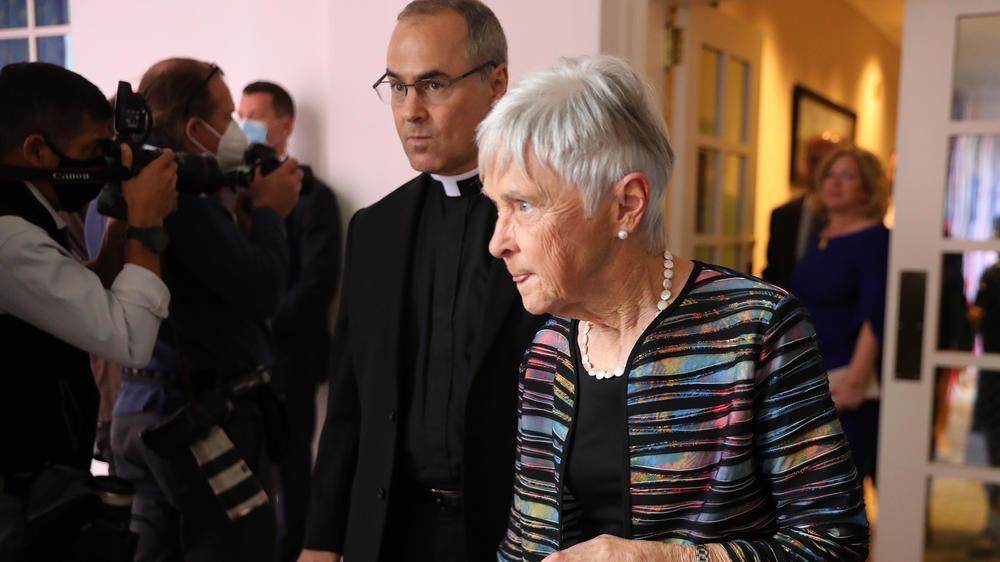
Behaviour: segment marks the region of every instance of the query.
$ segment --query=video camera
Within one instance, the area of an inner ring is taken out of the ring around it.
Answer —
[[[162,154],[162,149],[144,144],[149,137],[153,126],[152,112],[141,94],[133,91],[130,82],[119,81],[115,102],[114,126],[117,138],[107,142],[104,148],[106,158],[112,168],[124,169],[121,158],[121,143],[128,144],[132,151],[133,157],[131,172],[115,182],[106,184],[98,198],[98,211],[105,215],[126,220],[127,210],[120,182],[139,173],[143,168]],[[248,187],[253,180],[255,170],[259,169],[262,175],[268,175],[282,164],[275,150],[267,144],[252,143],[244,153],[244,164],[235,169],[224,171],[219,168],[217,160],[211,155],[177,152],[177,192],[197,194],[214,192],[223,187]],[[303,178],[301,194],[308,193],[313,183],[309,178]]]

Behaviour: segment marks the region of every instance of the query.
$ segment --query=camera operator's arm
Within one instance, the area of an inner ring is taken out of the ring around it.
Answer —
[[[229,212],[217,198],[181,194],[178,211],[166,222],[171,238],[171,245],[167,252],[171,259],[176,259],[183,269],[230,306],[232,310],[252,318],[266,320],[274,316],[287,283],[289,252],[282,215],[289,213],[297,201],[301,172],[293,160],[265,176],[255,178],[249,189],[254,202],[249,238],[240,233]]]
[[[140,262],[133,262],[159,274],[159,256],[141,244],[136,248],[129,250],[129,242],[126,237],[128,226],[162,226],[164,217],[176,209],[176,163],[173,159],[173,152],[168,150],[142,170],[138,176],[123,183],[123,190],[129,210],[128,222],[110,217],[107,220],[98,254],[88,266],[96,272],[105,287],[109,288],[128,260],[128,252],[138,252]],[[126,145],[122,145],[122,164],[130,168],[132,159],[131,149]]]
[[[110,291],[104,289],[98,276],[75,259],[42,229],[18,218],[0,216],[0,220],[21,221],[8,224],[0,243],[0,302],[0,309],[80,349],[127,366],[142,367],[149,361],[160,322],[167,314],[170,295],[165,285],[153,271],[159,270],[158,257],[147,250],[129,250],[129,262],[116,278]],[[176,179],[172,174],[173,164],[161,163],[147,174],[145,170],[133,181],[168,200],[163,206],[169,208],[169,194]],[[137,216],[142,220],[151,220],[151,214],[140,211]]]
[[[259,169],[255,174],[254,180],[249,187],[250,196],[253,207],[265,206],[271,208],[283,218],[288,216],[296,205],[303,175],[303,171],[299,168],[297,160],[290,158],[268,175],[261,175]]]
[[[138,176],[122,183],[122,192],[128,208],[128,226],[137,228],[162,227],[164,218],[177,209],[177,194],[176,189],[177,167],[172,150],[164,149],[162,154],[142,169]],[[126,263],[140,266],[160,275],[160,255],[137,240],[129,239],[126,248]],[[124,143],[122,149],[122,162],[124,166],[131,167],[132,159],[131,149]]]
[[[122,269],[125,263],[125,248],[127,244],[126,234],[127,230],[127,222],[110,217],[105,220],[105,225],[98,253],[87,265],[98,275],[105,288],[110,288],[115,278]]]

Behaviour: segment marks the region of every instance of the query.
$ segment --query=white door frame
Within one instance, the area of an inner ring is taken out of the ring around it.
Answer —
[[[907,0],[901,58],[900,94],[897,133],[898,170],[895,179],[895,222],[891,241],[883,359],[883,393],[881,409],[878,473],[879,514],[874,555],[875,560],[922,560],[924,550],[929,477],[951,477],[1000,482],[1000,470],[948,465],[931,462],[931,432],[934,403],[935,373],[936,367],[977,365],[1000,368],[1000,358],[936,350],[943,253],[1000,248],[1000,241],[974,242],[946,239],[942,233],[950,135],[962,133],[1000,133],[1000,123],[951,121],[951,107],[956,21],[957,16],[1000,12],[1000,0]],[[922,353],[922,362],[918,380],[896,380],[897,334],[901,273],[905,271],[926,272],[922,346],[907,353]]]

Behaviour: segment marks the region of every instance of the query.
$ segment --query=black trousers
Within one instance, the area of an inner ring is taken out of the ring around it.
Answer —
[[[390,517],[385,530],[380,560],[387,562],[406,560],[412,562],[467,562],[469,559],[466,553],[466,536],[463,512],[457,509],[443,508],[430,501],[408,493],[403,486],[394,485],[393,498],[390,503]]]
[[[279,546],[279,562],[294,562],[298,558],[303,546],[309,498],[312,463],[312,441],[315,428],[315,409],[316,385],[303,384],[285,391],[288,426],[287,449],[283,458],[273,465],[275,474]]]
[[[212,561],[231,560],[273,562],[276,555],[276,534],[273,503],[261,506],[235,521],[229,519],[192,454],[168,461],[147,448],[140,437],[143,430],[161,421],[164,416],[154,411],[114,416],[112,423],[112,447],[119,476],[132,482],[136,487],[136,495],[133,505],[131,529],[140,536],[135,561]],[[271,490],[265,459],[266,455],[262,419],[254,403],[235,399],[233,411],[222,427],[232,442],[266,490]]]

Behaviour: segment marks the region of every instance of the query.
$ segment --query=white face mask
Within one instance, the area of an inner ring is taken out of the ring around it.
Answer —
[[[249,145],[247,136],[234,120],[230,120],[224,133],[220,134],[213,127],[203,120],[199,119],[209,130],[219,138],[218,151],[214,154],[222,172],[229,172],[244,164],[244,155]],[[188,134],[188,138],[205,153],[211,154],[211,152]]]

